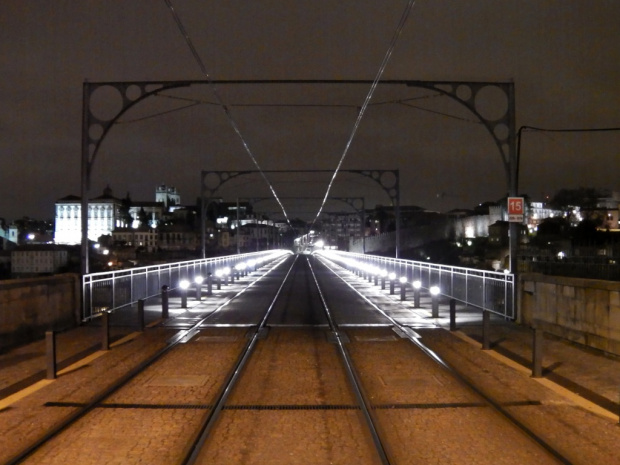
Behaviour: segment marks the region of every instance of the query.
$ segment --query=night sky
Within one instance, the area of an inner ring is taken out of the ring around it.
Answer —
[[[2,0],[0,6],[0,218],[53,218],[55,200],[80,191],[82,82],[205,79],[163,0]],[[620,127],[620,0],[417,0],[382,78],[386,79],[461,81],[514,81],[516,94],[517,125],[557,129]],[[212,79],[374,79],[407,2],[403,0],[211,1],[171,0]],[[402,204],[444,211],[499,199],[507,193],[507,183],[498,151],[485,129],[461,105],[425,89],[379,85],[349,151],[342,169],[400,169]],[[147,100],[125,114],[104,140],[93,173],[92,197],[109,184],[118,198],[130,193],[134,200],[154,200],[154,187],[162,183],[179,188],[183,202],[193,204],[199,194],[201,170],[251,170],[255,168],[208,86],[193,86]],[[333,170],[340,159],[369,85],[224,85],[216,86],[261,167],[266,170]],[[525,132],[522,140],[520,190],[538,201],[564,187],[594,187],[620,191],[620,131],[600,133]],[[312,218],[327,187],[328,174],[269,174],[290,217]],[[364,197],[366,207],[390,203],[384,192],[367,179],[342,172],[338,177],[331,196]],[[247,176],[226,183],[219,194],[227,200],[270,196],[260,176]],[[265,212],[277,212],[275,202],[258,203]],[[347,210],[346,206],[334,201],[325,210]]]

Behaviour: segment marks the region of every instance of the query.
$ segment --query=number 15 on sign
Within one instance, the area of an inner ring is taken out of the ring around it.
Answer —
[[[508,222],[523,222],[524,216],[524,197],[508,197]]]

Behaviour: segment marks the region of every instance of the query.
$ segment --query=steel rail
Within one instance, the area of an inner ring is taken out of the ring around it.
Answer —
[[[325,262],[325,257],[321,257],[320,261],[366,302],[393,323],[394,327],[398,328],[404,335],[426,355],[449,373],[456,379],[483,399],[487,404],[545,450],[551,455],[562,463],[568,465],[573,463],[565,457],[557,450],[509,412],[497,401],[492,398],[484,392],[464,375],[442,358],[434,351],[419,340],[419,338],[412,337],[408,327],[401,324],[389,315],[335,271]]]
[[[194,464],[200,455],[203,446],[217,421],[222,410],[228,398],[252,354],[257,343],[265,329],[267,320],[281,293],[299,256],[296,255],[270,304],[253,334],[244,347],[233,368],[225,380],[219,393],[208,415],[205,416],[200,426],[195,438],[192,442],[186,455],[180,462],[182,465],[190,465]]]
[[[192,328],[180,331],[166,341],[166,346],[159,350],[155,353],[123,375],[110,386],[98,394],[89,402],[71,414],[49,431],[43,436],[20,452],[12,457],[5,465],[15,465],[20,463],[32,455],[35,451],[85,416],[102,402],[120,389],[139,374],[179,344],[186,342],[198,332],[201,325],[227,305],[240,296],[274,270],[288,258],[288,256],[280,260],[265,273],[219,306],[195,324]]]
[[[345,347],[338,327],[334,321],[320,285],[319,284],[310,260],[307,261],[311,272],[327,318],[330,329],[335,336],[336,342],[348,376],[357,399],[359,403],[374,443],[376,449],[383,464],[388,465],[392,463],[389,459],[387,450],[381,439],[377,429],[375,420],[371,410],[371,403],[367,398],[363,391],[361,382],[356,372],[349,354]]]

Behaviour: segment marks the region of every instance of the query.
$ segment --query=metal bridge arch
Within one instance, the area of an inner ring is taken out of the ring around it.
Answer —
[[[166,90],[200,84],[329,84],[373,84],[371,80],[220,80],[216,81],[200,80],[185,80],[181,81],[127,81],[105,82],[84,82],[83,89],[81,168],[81,176],[82,274],[88,273],[88,200],[91,177],[96,156],[103,141],[113,126],[124,113],[142,100]],[[405,80],[384,80],[379,84],[388,85],[401,85],[424,88],[437,91],[457,101],[473,113],[486,127],[499,150],[507,176],[509,195],[517,195],[517,174],[514,83],[510,82],[427,81]],[[497,89],[506,97],[505,111],[495,116],[486,116],[476,107],[476,99],[488,88]],[[95,92],[102,88],[111,89],[120,100],[118,110],[107,116],[97,116],[97,111],[93,111],[91,100]],[[517,224],[511,223],[510,237],[511,251],[511,271],[516,271],[514,252],[517,242]]]
[[[360,232],[362,239],[364,253],[365,251],[365,239],[364,235],[365,223],[365,197],[335,197],[329,196],[328,200],[335,200],[346,204],[351,207],[354,211],[360,215],[360,220],[361,224],[360,228]],[[241,200],[246,200],[253,203],[253,205],[260,202],[274,199],[273,195],[269,197],[241,197],[237,198],[237,203]],[[298,200],[322,200],[324,197],[280,197],[281,200],[289,200],[293,199]],[[239,243],[237,240],[237,254],[240,254]],[[239,224],[239,219],[237,216],[237,224]],[[279,213],[278,211],[274,212],[268,212],[271,213]],[[239,212],[239,208],[237,208],[237,213]]]
[[[233,171],[211,171],[203,170],[201,173],[201,231],[202,253],[204,259],[206,256],[206,233],[205,229],[206,211],[209,201],[223,184],[237,177],[245,175],[261,173],[257,170]],[[400,182],[398,169],[390,170],[356,170],[342,169],[340,172],[352,173],[364,176],[376,182],[384,191],[388,196],[395,210],[396,226],[396,258],[398,258],[400,241],[399,237],[400,221]],[[333,173],[333,170],[263,170],[262,173]],[[216,182],[213,187],[209,187],[206,182],[206,177],[214,174],[216,178]],[[352,198],[334,197],[334,199],[343,200],[355,209],[355,207],[351,202],[357,198]],[[385,177],[385,173],[393,176],[393,181]],[[349,203],[348,199],[353,199]]]

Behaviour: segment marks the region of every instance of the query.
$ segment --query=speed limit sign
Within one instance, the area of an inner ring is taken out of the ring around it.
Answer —
[[[523,222],[524,216],[524,197],[508,197],[508,222]]]

